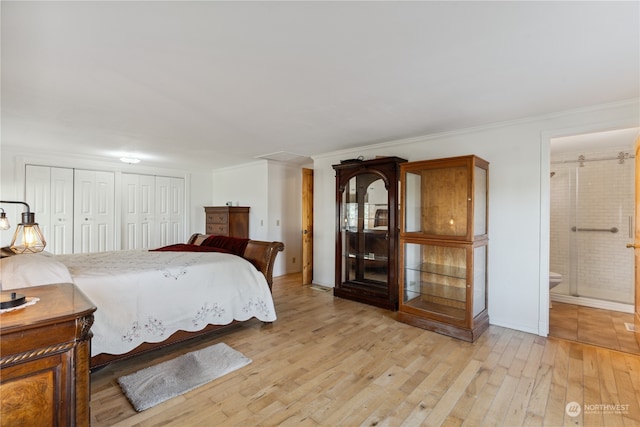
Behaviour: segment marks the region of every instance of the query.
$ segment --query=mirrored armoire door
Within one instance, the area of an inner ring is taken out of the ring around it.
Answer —
[[[365,161],[353,160],[332,166],[336,171],[336,277],[334,295],[393,310],[397,310],[397,284],[398,192],[399,164],[407,161],[396,157],[385,157]]]

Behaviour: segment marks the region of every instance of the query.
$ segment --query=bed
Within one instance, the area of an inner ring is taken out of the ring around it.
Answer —
[[[274,262],[278,252],[285,248],[281,242],[269,242],[194,234],[187,243],[151,251],[145,250],[121,251],[65,255],[39,254],[15,256],[2,259],[2,290],[53,283],[73,282],[97,307],[92,328],[91,368],[98,368],[114,361],[130,357],[255,318],[267,323],[277,320],[271,292]]]

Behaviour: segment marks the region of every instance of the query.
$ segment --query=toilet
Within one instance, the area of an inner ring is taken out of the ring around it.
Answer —
[[[553,288],[562,282],[562,275],[558,273],[553,272],[549,272],[549,289]]]
[[[562,275],[558,273],[552,272],[550,270],[549,275],[549,288],[550,290],[561,283],[562,281]],[[552,308],[551,298],[551,294],[549,297],[549,308]]]

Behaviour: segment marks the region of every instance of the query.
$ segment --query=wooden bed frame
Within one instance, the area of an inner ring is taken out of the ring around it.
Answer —
[[[145,353],[193,338],[226,328],[227,328],[240,322],[235,321],[226,325],[216,325],[210,324],[199,331],[192,332],[182,331],[178,331],[173,334],[162,342],[154,343],[144,343],[132,350],[126,353],[116,355],[104,353],[91,357],[90,366],[92,370],[103,367],[110,363],[128,358]],[[246,248],[243,257],[251,262],[265,277],[271,291],[273,282],[273,268],[277,253],[284,250],[284,244],[280,242],[269,242],[265,241],[249,240]],[[200,245],[209,235],[197,233],[191,236],[187,243]]]

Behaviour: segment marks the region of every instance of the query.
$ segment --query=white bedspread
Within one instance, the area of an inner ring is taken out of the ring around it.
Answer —
[[[228,324],[235,320],[243,321],[255,317],[263,321],[271,322],[276,319],[275,308],[265,277],[248,261],[238,256],[212,252],[175,252],[115,251],[98,253],[49,256],[46,264],[56,264],[56,281],[60,277],[59,264],[67,267],[73,281],[97,307],[93,328],[92,356],[102,353],[117,354],[126,353],[144,342],[161,342],[178,330],[197,331],[209,324]],[[3,288],[30,286],[43,284],[42,271],[29,283],[30,278],[18,273],[20,260],[35,263],[34,255],[23,255],[3,259]],[[20,277],[22,284],[6,276],[12,271]],[[11,261],[11,266],[4,264],[5,260]]]

